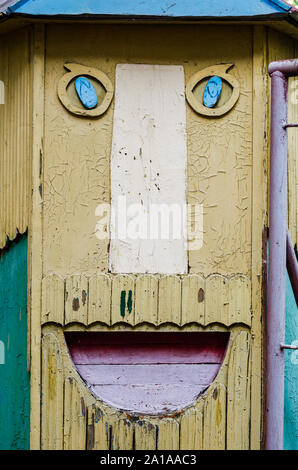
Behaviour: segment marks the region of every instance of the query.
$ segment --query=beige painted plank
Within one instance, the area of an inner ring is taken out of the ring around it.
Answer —
[[[112,289],[112,312],[111,314],[112,324],[119,322],[125,322],[134,325],[134,315],[135,293],[135,282],[133,277],[129,275],[121,274],[117,275],[113,278]]]
[[[65,379],[64,390],[64,450],[86,450],[86,437],[87,415],[87,411],[86,406],[82,397],[76,379],[69,377]]]
[[[95,322],[103,322],[110,326],[111,320],[111,299],[112,281],[110,277],[106,274],[99,274],[89,279],[88,320],[89,325]]]
[[[42,431],[41,438],[41,448],[44,450],[59,450],[63,449],[63,370],[62,355],[57,337],[52,333],[48,333],[43,336],[42,343],[42,404],[41,427]],[[40,405],[38,401],[37,406]]]
[[[156,426],[147,420],[140,420],[135,423],[135,450],[156,450],[157,430]]]
[[[104,414],[96,404],[94,404],[88,407],[88,416],[87,439],[87,450],[109,450],[110,444],[110,427],[106,418]]]
[[[191,322],[195,322],[200,324],[204,324],[205,310],[205,280],[200,276],[195,274],[184,277],[182,283],[182,313],[181,326]]]
[[[246,332],[242,331],[237,336],[232,347],[228,371],[228,389],[227,412],[227,448],[233,450],[248,450],[250,446],[250,387],[251,383],[250,374],[250,335]]]
[[[229,324],[231,325],[235,323],[243,323],[249,326],[251,325],[251,281],[244,276],[233,276],[229,282],[229,295],[230,299],[229,306]]]
[[[41,321],[42,323],[53,322],[58,323],[62,325],[64,324],[64,280],[59,276],[54,274],[46,277],[42,280],[42,316]]]
[[[294,246],[297,245],[297,232],[298,204],[297,206],[298,198],[298,161],[297,157],[298,139],[298,128],[289,128],[288,131],[288,223],[289,231]],[[298,83],[297,77],[289,77],[289,105],[288,122],[293,123],[298,123],[298,107],[297,103]]]
[[[226,277],[219,275],[215,274],[210,276],[206,280],[206,289],[205,312],[205,324],[207,325],[214,322],[219,322],[225,325],[229,325],[229,281]]]
[[[34,25],[32,43],[33,92],[32,97],[32,114],[33,118],[32,127],[33,131],[32,138],[32,181],[31,214],[29,226],[29,250],[28,275],[30,290],[28,319],[30,317],[30,355],[31,385],[30,430],[30,448],[33,450],[40,448],[40,389],[41,373],[40,366],[41,362],[40,358],[41,350],[41,291],[42,269],[42,198],[40,192],[40,186],[42,182],[40,172],[40,162],[43,152],[44,110],[44,50],[45,46],[44,39],[44,25]]]
[[[136,280],[135,308],[135,324],[146,322],[156,325],[157,323],[158,294],[158,278],[154,276],[150,275],[146,275],[142,276],[138,276]]]
[[[133,450],[133,443],[134,425],[130,421],[122,419],[118,419],[112,426],[111,437],[111,450]]]
[[[171,276],[173,275],[160,278],[159,283],[158,315],[158,324],[170,322],[180,325],[181,317],[181,280],[179,276]]]
[[[66,278],[65,293],[65,324],[73,322],[79,322],[87,325],[88,292],[88,279],[83,275],[74,275]]]
[[[179,450],[179,424],[176,420],[168,418],[170,419],[161,419],[158,425],[158,429],[157,450]]]
[[[216,384],[211,387],[206,398],[204,410],[204,429],[203,446],[204,450],[225,450],[226,410],[226,387],[221,384]]]
[[[199,450],[203,449],[203,414],[199,409],[192,408],[186,411],[182,416],[180,423],[180,450]]]

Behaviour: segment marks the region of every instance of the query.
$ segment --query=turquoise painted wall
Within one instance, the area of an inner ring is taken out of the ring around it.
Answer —
[[[289,450],[298,450],[298,351],[285,350],[285,405],[284,409],[285,413],[284,430],[284,449]],[[298,347],[298,312],[297,307],[289,278],[287,278],[286,311],[286,344],[292,344],[294,341]]]
[[[0,255],[0,377],[0,450],[14,449],[23,450],[29,448],[30,387],[30,381],[27,369],[27,236],[23,236],[10,244]]]

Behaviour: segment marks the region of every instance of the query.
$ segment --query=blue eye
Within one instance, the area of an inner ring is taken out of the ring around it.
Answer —
[[[85,108],[90,109],[94,108],[97,105],[98,101],[96,92],[90,80],[85,77],[78,77],[75,81],[75,88],[79,98]]]
[[[204,91],[203,98],[203,105],[209,108],[213,108],[217,103],[218,102],[221,95],[222,89],[222,80],[219,76],[214,76],[210,78],[210,79],[207,83]]]

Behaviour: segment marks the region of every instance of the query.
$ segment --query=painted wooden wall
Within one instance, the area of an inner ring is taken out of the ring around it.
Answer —
[[[262,236],[265,223],[266,163],[265,120],[261,125],[257,117],[266,115],[266,82],[264,75],[266,32],[262,27],[252,27],[160,25],[52,25],[35,27],[33,41],[33,172],[31,268],[32,293],[31,298],[31,448],[86,448],[140,449],[217,448],[244,449],[260,447],[261,438]],[[97,119],[83,119],[69,113],[61,104],[57,95],[57,83],[65,73],[64,65],[67,61],[100,68],[115,85],[115,66],[120,63],[134,64],[183,65],[186,82],[198,70],[223,62],[236,64],[231,72],[240,82],[240,98],[234,109],[222,118],[214,120],[198,115],[186,104],[187,160],[187,200],[204,206],[204,243],[202,249],[188,252],[189,273],[181,275],[112,274],[108,272],[109,240],[99,240],[94,234],[96,222],[95,210],[99,203],[110,201],[110,164],[113,124],[114,102],[105,114]],[[205,394],[182,413],[163,417],[133,417],[109,407],[91,394],[77,373],[65,347],[64,331],[124,331],[230,331],[231,337],[226,358],[215,381]],[[122,315],[120,305],[122,291],[132,292],[132,307]],[[42,393],[42,408],[36,406]]]
[[[0,413],[0,449],[5,450],[17,449],[22,450],[29,448],[29,439],[30,391],[30,378],[27,369],[27,250],[28,246],[26,234],[8,245],[0,254],[0,296],[1,300],[0,317],[0,341],[4,348],[4,356],[1,356],[0,365],[0,384],[1,390]]]

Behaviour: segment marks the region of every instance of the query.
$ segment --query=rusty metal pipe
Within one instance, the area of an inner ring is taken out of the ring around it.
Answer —
[[[269,267],[267,345],[267,372],[266,395],[266,431],[265,448],[269,450],[283,450],[284,414],[284,349],[280,348],[285,341],[285,302],[286,280],[287,238],[287,133],[286,127],[288,115],[288,77],[298,75],[298,60],[287,60],[285,61],[271,63],[268,70],[271,77],[271,146],[270,169],[269,246]]]

